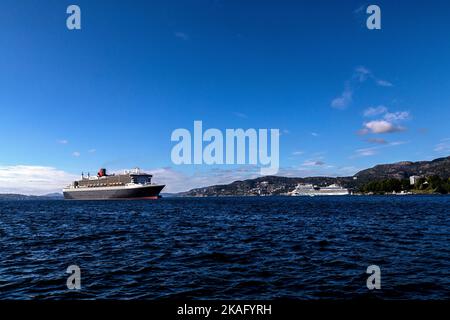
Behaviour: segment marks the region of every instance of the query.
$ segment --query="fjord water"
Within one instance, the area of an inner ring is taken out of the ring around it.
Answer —
[[[0,299],[145,299],[168,298],[225,299],[262,299],[283,298],[314,299],[323,298],[340,299],[375,297],[383,299],[449,299],[450,292],[450,196],[355,196],[351,197],[283,197],[169,198],[154,201],[0,201]],[[366,268],[374,264],[381,268],[381,290],[369,291],[366,286]],[[77,292],[66,288],[67,267],[74,264],[81,268],[81,290]]]

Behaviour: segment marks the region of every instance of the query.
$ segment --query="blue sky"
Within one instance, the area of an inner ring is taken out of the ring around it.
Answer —
[[[175,166],[170,159],[172,131],[178,128],[193,129],[193,120],[202,120],[205,128],[280,128],[280,175],[302,176],[315,175],[349,175],[376,164],[408,160],[426,160],[450,155],[450,135],[448,123],[450,118],[450,5],[444,1],[376,1],[381,8],[382,30],[367,30],[365,9],[369,3],[361,1],[133,1],[19,1],[3,0],[0,12],[0,192],[42,193],[56,190],[83,171],[95,172],[101,165],[113,171],[137,166],[154,172],[156,181],[169,184],[166,191],[178,191],[200,186],[257,176],[257,170],[249,166]],[[79,4],[82,14],[82,30],[69,31],[66,27],[66,7],[71,4]]]

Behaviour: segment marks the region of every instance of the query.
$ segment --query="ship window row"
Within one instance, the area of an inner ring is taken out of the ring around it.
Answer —
[[[151,183],[151,177],[143,176],[135,176],[137,177],[133,177],[132,180],[133,183],[142,184],[147,184]]]

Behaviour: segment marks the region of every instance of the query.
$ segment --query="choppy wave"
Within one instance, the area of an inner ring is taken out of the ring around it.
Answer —
[[[155,201],[116,201],[112,202],[42,201],[0,202],[0,299],[169,299],[176,298],[219,299],[263,299],[286,298],[302,299],[375,297],[390,299],[447,299],[450,295],[450,197],[438,196],[413,196],[401,197],[388,196],[384,197],[335,197],[313,198],[276,197],[254,198],[174,198]],[[81,291],[76,292],[66,289],[66,268],[73,263],[81,267]],[[382,289],[374,292],[366,288],[366,267],[373,264],[381,267]]]

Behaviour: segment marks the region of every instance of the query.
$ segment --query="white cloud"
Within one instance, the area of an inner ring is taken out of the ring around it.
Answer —
[[[61,192],[63,187],[67,185],[72,181],[80,177],[52,167],[42,166],[16,165],[12,166],[0,166],[0,193],[17,193],[31,195],[41,195],[56,192]]]
[[[69,142],[69,141],[65,139],[62,139],[57,141],[59,144],[68,144]]]
[[[76,151],[71,154],[75,157],[78,157],[82,154],[80,152]]]
[[[368,117],[380,115],[384,115],[382,119],[370,121],[363,124],[363,128],[357,133],[362,134],[374,133],[375,134],[396,132],[403,131],[407,128],[398,125],[399,122],[407,120],[411,117],[408,111],[393,112],[389,112],[388,108],[382,105],[377,107],[370,107],[364,111],[364,116]]]
[[[293,155],[300,156],[298,155],[303,155],[304,153],[304,151],[295,151],[291,154]]]
[[[90,153],[95,153],[96,151],[96,149],[91,149],[87,151]]]
[[[384,120],[375,120],[363,124],[365,128],[360,132],[364,134],[369,133],[381,134],[382,133],[391,133],[405,130],[405,128],[396,125],[388,121]]]

